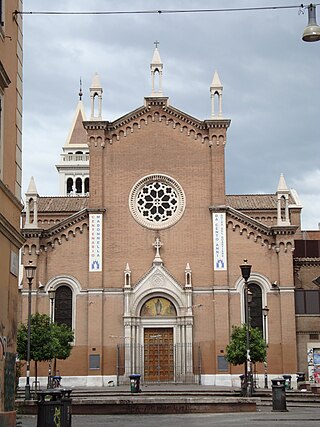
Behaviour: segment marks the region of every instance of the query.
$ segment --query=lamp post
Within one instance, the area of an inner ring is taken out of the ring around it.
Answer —
[[[25,400],[30,400],[30,356],[31,334],[31,298],[32,286],[32,282],[35,276],[36,266],[32,264],[32,260],[28,262],[30,263],[26,265],[25,268],[26,277],[28,281],[28,321],[27,344],[27,358],[26,375],[25,396]]]
[[[251,385],[252,379],[251,369],[250,346],[250,328],[249,309],[249,305],[248,296],[249,298],[248,280],[250,276],[252,266],[248,263],[246,259],[244,259],[244,263],[240,265],[241,273],[245,283],[245,310],[246,332],[246,349],[247,353],[246,358],[246,395],[251,398],[252,394],[252,383]]]
[[[53,323],[54,317],[54,305],[56,290],[51,286],[48,291],[51,307],[50,316],[50,323]],[[48,377],[48,381],[47,388],[52,388],[52,361],[49,362]]]
[[[262,310],[263,318],[263,333],[265,344],[267,344],[267,336],[266,332],[267,320],[269,309],[266,305]],[[265,360],[264,363],[264,388],[268,388],[268,383],[267,364],[267,360]]]

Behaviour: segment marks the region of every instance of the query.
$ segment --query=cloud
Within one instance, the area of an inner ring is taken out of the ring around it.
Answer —
[[[35,175],[39,194],[57,194],[58,176],[55,167],[72,121],[78,97],[80,75],[83,81],[84,102],[89,116],[89,88],[93,74],[98,71],[104,89],[103,102],[103,114],[105,119],[112,120],[142,105],[144,96],[151,94],[150,64],[155,40],[160,40],[159,48],[164,67],[163,88],[172,105],[200,119],[210,117],[210,99],[209,88],[214,70],[218,70],[223,86],[223,115],[232,119],[227,138],[226,157],[227,190],[229,194],[236,193],[274,192],[282,171],[289,187],[295,187],[303,201],[303,227],[316,228],[319,218],[315,209],[320,192],[317,186],[319,156],[318,97],[320,90],[320,74],[314,71],[320,69],[319,43],[302,43],[301,34],[307,22],[307,15],[298,15],[298,9],[281,10],[195,14],[178,14],[86,16],[59,16],[25,15],[24,20],[24,71],[23,186],[25,191],[31,175]],[[226,7],[223,0],[151,0],[93,1],[76,0],[28,0],[24,5],[25,10],[141,10],[215,8]],[[260,2],[253,0],[241,2],[229,0],[228,7],[260,6]],[[279,0],[268,0],[268,5],[279,5]],[[282,0],[281,5],[292,5],[292,0]],[[312,190],[306,190],[311,181],[314,186]],[[309,204],[309,196],[314,202]]]

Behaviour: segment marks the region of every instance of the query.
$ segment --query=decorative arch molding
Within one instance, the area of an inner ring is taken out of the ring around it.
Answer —
[[[156,296],[160,296],[166,298],[172,302],[176,309],[178,316],[184,314],[182,309],[192,305],[187,293],[183,288],[167,271],[162,265],[154,266],[151,269],[131,291],[128,303],[129,312],[130,312],[132,316],[140,316],[140,311],[144,303],[149,299]]]
[[[192,351],[186,351],[187,348],[192,348],[193,340],[192,292],[192,287],[184,287],[161,265],[152,265],[149,271],[145,273],[135,286],[131,287],[124,287],[124,304],[125,308],[123,317],[126,342],[132,345],[126,346],[125,355],[125,376],[129,376],[130,372],[138,371],[144,374],[144,359],[139,352],[141,348],[144,348],[145,330],[152,328],[161,330],[161,328],[168,328],[172,329],[173,335],[173,344],[179,353],[179,358],[182,362],[179,366],[175,364],[175,381],[186,376],[193,376],[193,366]],[[174,315],[152,316],[145,316],[141,315],[141,310],[145,303],[152,298],[163,298],[169,301],[174,307],[176,312]]]
[[[162,265],[157,266],[153,266],[149,272],[144,276],[139,284],[135,286],[131,293],[130,310],[132,316],[140,316],[140,312],[143,305],[147,300],[153,297],[160,296],[167,299],[172,302],[172,303],[176,309],[178,315],[182,313],[184,307],[190,305],[187,299],[187,295],[182,287],[166,270]]]
[[[68,275],[61,275],[51,278],[46,284],[44,290],[47,293],[51,286],[56,290],[60,286],[68,286],[72,291],[72,328],[75,332],[76,326],[76,312],[77,308],[76,303],[76,298],[80,293],[82,289],[80,283],[77,279],[72,276]],[[50,312],[50,318],[53,313]],[[50,305],[50,311],[51,311],[51,303]],[[76,340],[76,335],[75,338]]]
[[[176,130],[181,133],[185,131],[186,135],[195,140],[199,141],[203,144],[205,143],[211,146],[225,145],[226,139],[220,128],[224,128],[228,127],[229,123],[227,120],[222,127],[220,122],[218,133],[210,138],[208,134],[208,129],[212,127],[210,122],[210,126],[206,123],[199,120],[185,117],[183,114],[178,114],[169,108],[162,111],[156,111],[150,113],[149,109],[145,109],[137,114],[131,115],[122,121],[111,124],[108,128],[105,142],[111,144],[124,138],[128,137],[133,133],[144,127],[156,122],[163,123],[164,126],[168,126]],[[92,137],[88,140],[93,143]]]
[[[53,277],[49,280],[45,286],[45,292],[48,292],[49,288],[52,287],[55,289],[60,286],[62,285],[66,285],[70,287],[75,295],[77,295],[81,293],[81,287],[80,283],[77,279],[72,276],[68,275],[61,275]]]
[[[286,229],[282,233],[278,232],[274,232],[273,227],[268,226],[264,224],[258,222],[258,220],[248,217],[245,223],[240,223],[236,218],[229,217],[227,221],[227,228],[232,230],[233,232],[237,232],[241,236],[248,239],[255,243],[265,246],[268,250],[273,250],[277,252],[281,252],[285,253],[294,251],[294,246],[293,241],[286,240],[275,243],[275,235],[280,234],[287,235]],[[230,213],[230,208],[228,208],[227,212]],[[239,214],[243,216],[245,214]]]
[[[260,286],[262,291],[262,307],[267,306],[267,295],[272,289],[272,285],[269,279],[265,276],[261,274],[253,271],[250,275],[248,282],[249,284],[252,283],[256,284]],[[245,284],[244,280],[241,276],[237,281],[235,285],[236,291],[240,294],[241,316],[241,322],[244,323],[245,321],[245,311],[244,294]]]

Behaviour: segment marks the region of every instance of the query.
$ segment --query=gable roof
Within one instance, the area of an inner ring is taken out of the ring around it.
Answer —
[[[38,197],[38,213],[48,213],[71,212],[77,212],[83,209],[88,207],[89,203],[89,198],[85,196],[78,197],[74,196],[52,196],[50,197],[47,196],[43,197]]]
[[[266,210],[277,209],[277,194],[245,194],[243,195],[226,195],[226,205],[230,206],[237,210]],[[296,204],[293,198],[290,193],[289,198],[289,204]]]

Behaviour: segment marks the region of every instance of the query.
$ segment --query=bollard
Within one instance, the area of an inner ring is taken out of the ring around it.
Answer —
[[[285,380],[286,379],[280,378],[276,378],[271,380],[272,384],[272,399],[273,409],[271,410],[276,411],[283,412],[287,411],[286,404]]]
[[[238,377],[240,378],[241,390],[241,396],[246,396],[247,392],[246,380],[246,376],[243,374],[242,374]]]
[[[130,376],[129,374],[130,382],[131,393],[137,393],[141,392],[140,385],[140,381],[141,375],[139,374],[131,374]]]

